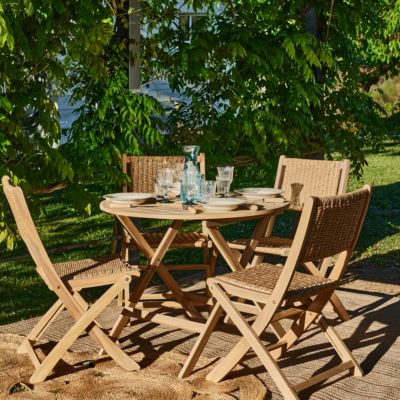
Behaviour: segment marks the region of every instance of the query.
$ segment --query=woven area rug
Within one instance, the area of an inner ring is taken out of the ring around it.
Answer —
[[[127,373],[108,358],[97,356],[95,343],[86,336],[81,338],[66,355],[52,376],[44,383],[30,387],[27,383],[34,369],[27,355],[17,355],[15,350],[38,319],[32,319],[0,327],[0,399],[38,399],[83,400],[87,399],[178,400],[194,399],[199,400],[264,400],[283,399],[256,357],[250,353],[235,370],[230,373],[225,381],[215,385],[203,379],[212,366],[239,340],[233,326],[224,326],[222,331],[214,333],[193,375],[183,382],[176,377],[186,356],[193,345],[197,335],[189,332],[150,323],[137,322],[126,328],[121,337],[121,345],[142,367],[141,371]],[[300,398],[313,400],[378,399],[386,400],[400,399],[400,299],[385,296],[373,295],[342,289],[339,294],[352,317],[350,321],[337,325],[336,329],[352,350],[365,372],[365,377],[355,378],[344,373],[301,393]],[[315,329],[311,331],[279,362],[291,382],[298,383],[313,374],[335,365],[338,361],[322,334]],[[71,324],[71,318],[62,313],[43,339],[50,341],[59,339]],[[119,312],[118,307],[110,307],[98,319],[104,327],[111,327]],[[267,332],[263,338],[267,341],[271,334]],[[47,351],[49,346],[44,343],[43,352]],[[335,317],[328,312],[328,316]]]

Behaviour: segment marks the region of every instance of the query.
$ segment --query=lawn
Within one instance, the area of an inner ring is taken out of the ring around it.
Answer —
[[[373,197],[364,227],[352,262],[349,269],[349,280],[348,287],[385,292],[400,296],[400,247],[400,142],[391,141],[387,143],[382,151],[378,153],[368,152],[367,157],[368,162],[361,180],[351,179],[349,189],[356,189],[366,182],[373,184]],[[111,237],[113,218],[97,210],[90,217],[78,216],[73,208],[62,199],[62,192],[54,196],[44,198],[44,213],[35,218],[39,232],[47,249],[52,249],[74,244]],[[36,273],[33,262],[29,259],[0,263],[0,324],[3,324],[39,315],[46,311],[55,297],[45,286]],[[111,250],[110,242],[106,240],[88,248],[59,252],[51,255],[53,262],[81,258],[93,255],[106,254]],[[224,227],[223,232],[227,237],[244,237],[251,232],[252,224],[244,223],[237,226]],[[173,252],[169,253],[166,262],[176,262],[183,257],[193,262],[193,258],[200,257],[199,252],[188,251],[184,255]],[[11,252],[3,252],[1,258],[27,253],[25,246],[20,242],[17,249]],[[290,224],[289,217],[278,220],[277,231],[286,232]],[[271,184],[274,176],[270,176],[266,183]],[[242,186],[238,180],[236,187]]]

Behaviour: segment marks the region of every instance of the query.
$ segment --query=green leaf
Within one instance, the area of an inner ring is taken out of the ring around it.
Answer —
[[[4,230],[0,232],[0,243],[4,241],[8,236],[8,231],[6,230]]]
[[[295,59],[295,50],[293,42],[288,38],[286,38],[282,44],[288,55],[291,60]]]
[[[15,242],[14,243],[14,238],[12,236],[8,235],[7,238],[7,249],[9,250],[13,250]]]

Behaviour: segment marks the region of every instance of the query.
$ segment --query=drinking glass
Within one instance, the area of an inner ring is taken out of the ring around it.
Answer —
[[[197,168],[189,167],[188,169],[184,170],[182,181],[182,188],[186,195],[187,201],[183,204],[188,205],[192,205],[194,204],[193,199],[194,196],[197,191],[198,181],[198,172]]]
[[[158,171],[158,184],[162,187],[163,191],[161,202],[165,203],[169,203],[170,202],[168,198],[168,188],[173,185],[173,179],[175,170],[172,168],[163,168]]]
[[[232,182],[233,180],[234,166],[224,165],[226,166],[221,166],[217,167],[218,172],[218,176],[222,179],[228,179]]]
[[[184,163],[176,163],[175,166],[175,173],[177,180],[177,181],[181,182],[182,180],[183,175]]]
[[[229,178],[227,179],[223,176],[224,177],[217,176],[216,179],[217,179],[216,183],[217,193],[221,195],[223,197],[228,197],[229,195],[229,193],[231,181]]]
[[[230,188],[230,186],[233,180],[234,166],[230,166],[227,165],[223,166],[217,167],[218,172],[217,181],[217,190],[219,194],[222,194],[222,197],[228,197]]]
[[[216,191],[216,184],[217,182],[213,180],[207,180],[203,181],[203,197],[206,198],[210,198],[215,197]]]
[[[162,198],[162,190],[161,186],[159,182],[160,181],[158,175],[157,176],[154,180],[154,191],[156,199],[157,200],[161,200]]]

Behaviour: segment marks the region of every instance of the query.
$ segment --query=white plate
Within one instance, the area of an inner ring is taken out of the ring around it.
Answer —
[[[242,199],[232,198],[209,198],[211,199],[206,199],[198,203],[206,210],[213,211],[229,211],[234,210],[241,205],[245,203],[246,202]]]
[[[120,193],[116,193],[108,194],[103,196],[104,198],[113,202],[114,203],[123,203],[140,204],[144,202],[146,200],[152,197],[153,197],[153,195],[149,193],[127,192],[124,192]]]
[[[280,189],[270,188],[245,188],[243,189],[239,189],[234,191],[239,194],[240,194],[244,197],[249,200],[260,200],[264,198],[272,197],[276,197],[283,193],[284,192]]]

